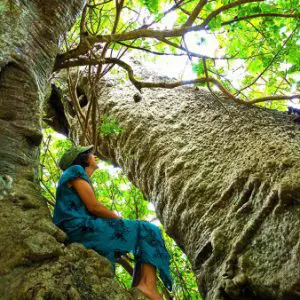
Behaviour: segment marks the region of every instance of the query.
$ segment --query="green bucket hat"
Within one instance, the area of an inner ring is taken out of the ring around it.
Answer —
[[[92,145],[88,145],[90,146],[74,146],[67,150],[62,156],[59,162],[59,167],[63,170],[67,169],[69,167],[79,154],[83,153],[89,150],[93,149],[94,146]]]

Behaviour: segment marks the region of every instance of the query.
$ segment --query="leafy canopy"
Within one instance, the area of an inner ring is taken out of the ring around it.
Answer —
[[[122,59],[125,53],[129,52],[136,57],[155,60],[155,57],[168,56],[185,56],[189,58],[196,76],[192,83],[205,86],[210,89],[218,88],[228,97],[243,104],[299,99],[300,58],[298,54],[300,10],[298,0],[176,0],[175,2],[167,0],[105,0],[89,0],[73,28],[67,35],[62,43],[61,52],[56,61],[55,70],[79,66],[88,66],[89,74],[97,74],[98,81],[116,65],[126,71],[131,82],[139,89],[153,87],[173,88],[175,84],[162,82],[147,82],[137,80],[131,66]],[[217,48],[204,55],[201,51],[190,50],[187,44],[188,36],[202,45],[206,43],[206,48],[210,50],[211,41],[216,41]],[[176,86],[189,83],[178,80]]]

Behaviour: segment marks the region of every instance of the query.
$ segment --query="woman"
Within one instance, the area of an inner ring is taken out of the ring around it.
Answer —
[[[81,243],[87,248],[93,249],[110,260],[114,267],[116,259],[116,254],[131,252],[135,255],[135,279],[133,285],[143,292],[146,296],[152,300],[159,300],[163,299],[159,293],[156,286],[156,267],[160,272],[160,276],[167,288],[171,291],[171,279],[169,269],[169,255],[165,247],[160,230],[157,226],[145,221],[136,220],[136,221],[123,219],[118,215],[97,201],[90,179],[91,176],[98,167],[95,156],[93,154],[93,146],[84,147],[78,146],[71,148],[64,153],[59,163],[60,168],[64,171],[58,183],[56,194],[56,202],[54,210],[53,222],[64,231],[66,232],[70,241]]]

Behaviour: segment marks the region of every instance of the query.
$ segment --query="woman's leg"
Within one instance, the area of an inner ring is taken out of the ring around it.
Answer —
[[[152,300],[163,300],[163,298],[157,289],[157,283],[156,268],[150,264],[148,264],[143,263],[140,267],[140,281],[136,287],[137,288],[141,290],[144,294]]]
[[[137,221],[122,219],[106,219],[96,218],[87,222],[74,233],[73,242],[80,242],[88,248],[92,248],[102,255],[108,258],[114,265],[115,261],[115,252],[133,252],[137,265],[149,265],[143,267],[140,274],[143,279],[142,281],[137,279],[135,285],[142,284],[148,286],[154,285],[153,282],[156,282],[156,272],[155,267],[157,268],[162,280],[167,288],[171,291],[171,278],[169,270],[169,255],[165,247],[160,230],[157,226],[145,221],[135,220]]]
[[[133,277],[131,285],[131,287],[135,287],[139,284],[141,277],[141,263],[137,262],[136,261],[133,272]]]

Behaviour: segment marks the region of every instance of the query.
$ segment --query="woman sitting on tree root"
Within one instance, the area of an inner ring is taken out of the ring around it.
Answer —
[[[84,147],[79,146],[71,148],[64,153],[59,163],[60,168],[64,171],[58,183],[56,194],[56,202],[54,210],[53,222],[64,231],[67,233],[68,239],[72,242],[77,242],[82,244],[87,248],[93,249],[110,260],[115,267],[116,256],[130,252],[134,253],[135,259],[134,278],[132,284],[146,295],[150,300],[163,300],[162,296],[158,292],[156,284],[156,268],[159,270],[160,276],[166,287],[171,291],[171,279],[169,269],[169,255],[167,251],[159,228],[149,222],[137,220],[129,220],[123,219],[118,215],[97,201],[90,179],[91,176],[98,167],[93,151],[93,146]]]

